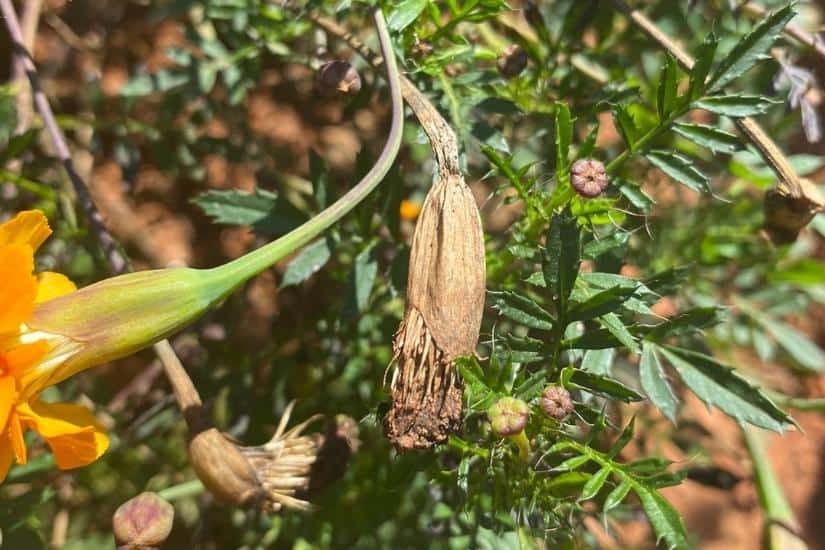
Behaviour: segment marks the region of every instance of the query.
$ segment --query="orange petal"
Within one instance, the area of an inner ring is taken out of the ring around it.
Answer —
[[[77,288],[73,282],[64,275],[52,272],[42,272],[38,274],[38,285],[35,303],[41,303],[64,295],[75,291]]]
[[[18,464],[27,464],[27,451],[23,437],[23,428],[20,417],[15,411],[11,413],[7,426],[7,433],[11,443],[11,447],[13,451]]]
[[[0,292],[0,334],[17,332],[21,323],[28,321],[32,314],[37,288],[36,280],[32,273],[34,268],[33,251],[29,245],[12,245],[10,246],[0,246]]]
[[[12,410],[16,402],[18,394],[14,378],[10,376],[0,376],[0,434],[5,432],[7,423]],[[2,356],[0,356],[0,364],[3,361]]]
[[[0,225],[0,246],[4,245],[15,244],[20,245],[27,244],[35,251],[46,239],[52,233],[47,220],[43,213],[37,210],[19,212],[12,220]]]
[[[10,374],[16,377],[20,377],[30,368],[37,365],[40,360],[45,357],[49,350],[49,346],[47,342],[41,340],[30,344],[24,344],[7,350],[2,353]]]
[[[46,403],[39,400],[31,403],[19,405],[18,409],[26,424],[41,434],[53,451],[58,467],[62,469],[69,469],[84,466],[99,458],[107,449],[109,443],[102,427],[87,408],[77,405],[62,403]]]
[[[7,438],[0,435],[0,484],[4,481],[10,468],[13,457],[13,453]]]

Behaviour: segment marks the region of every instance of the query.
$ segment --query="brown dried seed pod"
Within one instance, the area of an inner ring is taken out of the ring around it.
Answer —
[[[485,286],[485,265],[482,227],[475,199],[460,175],[443,173],[427,194],[413,237],[408,278],[406,314],[394,338],[394,355],[396,367],[391,384],[391,406],[385,421],[385,433],[398,450],[426,449],[442,442],[461,425],[462,389],[452,361],[459,356],[473,354],[477,342],[483,310]]]
[[[581,196],[587,198],[593,198],[599,196],[608,185],[608,178],[604,164],[598,160],[592,159],[579,159],[571,166],[571,183],[574,190]]]
[[[518,76],[526,67],[528,62],[528,58],[527,54],[523,48],[516,44],[511,44],[504,49],[497,59],[497,66],[501,75],[507,78],[512,78]]]
[[[328,96],[334,96],[338,94],[354,94],[360,91],[362,85],[361,78],[357,70],[348,62],[341,60],[333,60],[322,65],[319,69],[316,76],[316,88],[321,95]]]
[[[312,509],[310,503],[295,496],[304,493],[310,488],[312,466],[316,461],[325,438],[319,434],[306,436],[301,434],[306,427],[321,416],[315,416],[286,431],[286,427],[293,407],[294,401],[287,408],[272,439],[264,445],[247,447],[238,445],[214,428],[204,430],[194,436],[188,445],[191,462],[199,478],[211,493],[221,500],[237,506],[254,507],[270,512],[277,512],[284,508],[304,511]]]

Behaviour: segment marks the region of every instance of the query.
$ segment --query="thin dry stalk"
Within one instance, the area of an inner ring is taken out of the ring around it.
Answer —
[[[793,23],[790,23],[785,26],[784,31],[787,35],[799,42],[809,47],[821,57],[825,60],[825,40],[819,35],[812,33]],[[739,7],[742,11],[756,17],[765,17],[769,12],[762,6],[754,2],[748,1]]]
[[[794,241],[800,230],[806,226],[817,213],[825,211],[825,200],[812,183],[798,175],[782,151],[754,119],[747,117],[733,119],[738,129],[758,150],[767,163],[780,178],[776,188],[767,192],[764,201],[766,220],[765,228],[773,241],[777,243],[785,243]],[[641,30],[668,51],[686,71],[691,71],[694,65],[694,59],[640,11],[631,7],[623,0],[613,0],[616,9],[622,13]]]

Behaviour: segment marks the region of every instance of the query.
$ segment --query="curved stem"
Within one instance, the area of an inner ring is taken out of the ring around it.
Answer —
[[[395,159],[400,148],[403,126],[403,107],[399,72],[384,17],[379,8],[373,10],[374,21],[377,29],[381,52],[385,62],[392,104],[392,121],[389,136],[382,152],[376,163],[363,179],[335,203],[307,222],[280,238],[225,265],[208,270],[231,286],[225,290],[227,294],[252,277],[263,271],[310,241],[339,220],[361,202],[371,192],[377,187],[389,170]]]

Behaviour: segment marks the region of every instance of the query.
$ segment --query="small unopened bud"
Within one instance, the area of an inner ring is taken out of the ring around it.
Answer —
[[[580,159],[574,163],[571,169],[571,183],[574,190],[581,196],[587,198],[593,198],[598,196],[604,191],[608,184],[608,177],[603,163],[595,159]]]
[[[541,399],[541,407],[549,416],[558,420],[562,420],[574,410],[574,406],[570,394],[565,388],[555,385],[549,385],[544,389]]]
[[[339,94],[354,94],[360,91],[362,85],[360,76],[356,69],[348,62],[341,60],[334,60],[326,63],[319,68],[316,78],[316,88],[321,95],[328,96],[333,96]]]
[[[519,399],[511,397],[504,397],[500,399],[488,409],[487,413],[493,432],[500,436],[510,436],[522,432],[527,423],[529,415],[529,409],[526,403]]]
[[[527,54],[523,48],[516,44],[511,44],[500,54],[497,60],[497,66],[500,74],[506,78],[512,78],[518,76],[525,68],[528,62],[528,58]]]
[[[144,492],[121,505],[116,511],[112,519],[114,534],[118,550],[149,550],[159,548],[167,539],[172,529],[174,517],[174,509],[172,505],[154,493]]]

